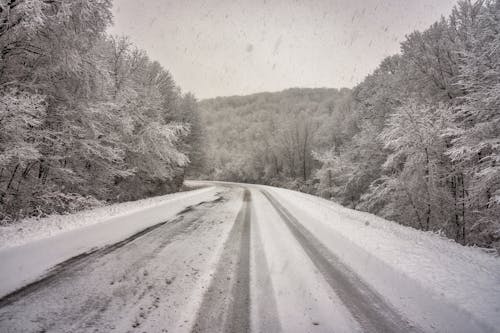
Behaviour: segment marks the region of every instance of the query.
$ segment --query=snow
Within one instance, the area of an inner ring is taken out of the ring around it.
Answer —
[[[184,192],[128,203],[118,204],[89,211],[63,216],[53,216],[39,221],[25,220],[17,227],[24,230],[17,235],[9,226],[2,229],[2,240],[4,245],[0,250],[0,281],[0,297],[5,295],[37,279],[52,267],[70,258],[93,249],[118,242],[148,227],[166,220],[172,217],[186,207],[204,201],[213,199],[216,191],[214,186],[192,191]]]
[[[459,332],[466,331],[471,327],[492,332],[500,326],[500,259],[478,248],[466,247],[432,233],[420,231],[388,221],[368,213],[356,211],[317,197],[293,191],[265,186],[299,221],[345,263],[405,315],[427,331],[450,331]]]
[[[258,251],[262,245],[267,264],[267,268],[255,261],[255,253],[251,270],[256,276],[259,270],[264,270],[268,276],[274,292],[259,298],[256,294],[253,311],[254,315],[253,324],[257,332],[267,332],[271,331],[267,326],[262,327],[266,322],[260,318],[271,310],[266,307],[274,293],[278,316],[274,320],[278,319],[281,324],[281,332],[309,332],[315,325],[319,326],[319,331],[328,332],[359,332],[361,329],[348,310],[327,283],[303,250],[296,243],[294,237],[266,198],[258,191],[253,190],[252,195],[255,209],[253,211],[253,228],[258,229],[253,235],[253,252]],[[257,294],[266,282],[258,284],[259,280],[254,278],[253,292]],[[259,307],[263,307],[268,311],[261,311]]]
[[[190,185],[209,185],[203,189],[101,208],[66,216],[45,218],[46,226],[36,225],[27,220],[21,222],[23,233],[2,234],[2,241],[11,238],[12,242],[0,248],[0,295],[4,295],[38,278],[53,266],[78,254],[122,240],[147,227],[169,219],[186,207],[206,201],[183,217],[197,222],[177,235],[171,233],[169,225],[138,239],[134,243],[84,265],[70,280],[60,279],[57,285],[45,288],[16,302],[11,309],[4,309],[11,316],[16,313],[25,318],[23,323],[31,326],[31,317],[45,314],[50,317],[52,309],[40,307],[39,303],[53,298],[54,294],[70,296],[76,294],[83,303],[88,298],[102,298],[109,302],[101,321],[95,323],[95,327],[106,324],[106,318],[118,318],[114,324],[120,330],[126,330],[138,320],[144,331],[157,331],[158,327],[181,332],[191,330],[206,291],[215,275],[225,243],[242,202],[242,186],[251,190],[250,308],[252,327],[255,331],[327,331],[352,332],[361,330],[354,309],[343,303],[336,289],[332,289],[280,215],[260,190],[265,190],[344,264],[414,326],[429,332],[482,332],[497,331],[500,326],[500,258],[477,248],[465,247],[433,233],[419,231],[369,214],[345,208],[330,201],[298,192],[267,186],[209,182],[189,182]],[[60,298],[49,302],[55,309],[66,309],[78,317],[78,307]],[[117,300],[114,293],[127,291],[127,303]],[[158,298],[157,310],[141,315]],[[162,248],[158,243],[166,241],[165,237],[174,239]],[[216,204],[209,202],[220,196],[225,198]],[[159,247],[154,257],[148,253]],[[72,321],[61,325],[71,327]]]
[[[68,332],[110,331],[167,332],[190,332],[198,309],[218,265],[219,258],[236,216],[241,206],[241,189],[229,192],[223,188],[217,196],[224,196],[223,200],[205,202],[190,209],[156,229],[104,255],[97,254],[83,264],[66,267],[65,272],[36,290],[25,295],[17,301],[0,309],[0,331],[17,332],[35,331]]]
[[[105,221],[113,217],[117,217],[124,216],[139,211],[157,206],[175,198],[182,197],[189,192],[179,192],[145,199],[127,202],[111,204],[96,208],[84,210],[76,213],[64,215],[55,214],[42,218],[27,218],[16,223],[5,225],[0,225],[0,250],[10,247],[22,245],[36,240],[50,237],[65,232]]]

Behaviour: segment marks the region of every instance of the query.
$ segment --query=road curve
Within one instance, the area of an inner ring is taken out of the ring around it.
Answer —
[[[64,262],[55,267],[43,278],[5,297],[0,300],[0,332],[419,332],[423,330],[406,318],[383,297],[374,290],[312,234],[305,226],[307,221],[300,221],[264,187],[220,184],[216,200],[205,201],[187,207],[176,216],[146,229],[113,245],[87,252]]]

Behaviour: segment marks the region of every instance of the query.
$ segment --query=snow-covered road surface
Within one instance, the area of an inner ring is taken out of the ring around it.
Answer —
[[[496,332],[500,326],[500,259],[477,249],[465,248],[434,235],[406,228],[370,215],[350,210],[321,199],[296,192],[264,186],[208,182],[209,188],[184,194],[175,201],[170,201],[90,226],[62,233],[24,244],[0,249],[0,273],[3,297],[0,301],[0,332]],[[66,257],[46,254],[47,249],[61,247],[54,243],[77,244],[83,239],[88,247],[65,245]],[[35,258],[37,268],[29,270]],[[108,231],[113,228],[117,231],[109,237]]]

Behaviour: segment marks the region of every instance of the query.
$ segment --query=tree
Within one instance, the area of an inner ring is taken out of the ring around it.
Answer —
[[[204,142],[205,138],[205,134],[202,127],[197,101],[194,95],[190,93],[184,95],[181,99],[179,107],[180,111],[180,116],[178,121],[189,124],[189,134],[184,142],[186,146],[184,147],[190,162],[189,166],[186,171],[189,176],[195,176],[203,174],[206,161],[205,148]]]
[[[183,113],[190,113],[180,107],[181,93],[170,74],[157,63],[149,60],[144,52],[136,48],[125,38],[107,36],[105,32],[111,21],[111,0],[88,1],[84,0],[0,0],[0,201],[1,221],[10,221],[26,216],[68,212],[110,201],[133,199],[174,191],[181,185],[185,168],[189,160],[184,149],[191,122],[195,122],[194,117],[180,118]]]
[[[391,171],[393,177],[401,177],[400,185],[413,184],[410,188],[405,188],[409,200],[414,209],[420,213],[416,214],[418,227],[424,230],[436,229],[441,227],[442,220],[447,221],[446,215],[442,215],[441,208],[443,194],[447,192],[442,189],[445,173],[442,168],[445,145],[441,135],[446,125],[446,118],[442,116],[447,114],[443,105],[436,106],[421,104],[413,100],[409,100],[402,106],[389,118],[387,128],[380,134],[385,146],[391,153],[383,166]],[[410,178],[415,181],[409,182]]]
[[[500,121],[500,50],[498,46],[500,42],[500,1],[485,1],[472,6],[462,3],[462,10],[468,9],[474,13],[473,20],[465,27],[468,39],[459,55],[462,63],[460,68],[459,87],[467,93],[459,99],[453,117],[454,122],[448,131],[452,144],[447,152],[451,159],[465,170],[469,184],[467,192],[463,199],[465,204],[471,209],[475,222],[472,228],[477,235],[472,241],[483,245],[492,242],[500,243],[500,199]]]

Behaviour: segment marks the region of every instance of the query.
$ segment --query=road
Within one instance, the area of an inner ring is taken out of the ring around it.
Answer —
[[[406,311],[384,296],[335,253],[271,192],[261,187],[227,184],[220,185],[215,199],[188,206],[174,217],[146,229],[117,243],[95,249],[60,263],[41,279],[0,299],[0,332],[9,332],[400,332],[445,331],[450,328],[460,331],[494,331],[489,326],[468,317],[453,307],[448,312],[444,311],[445,321],[425,326],[417,315],[411,316],[411,306]],[[436,300],[435,306],[443,309],[443,304]],[[450,317],[457,322],[450,324]]]

